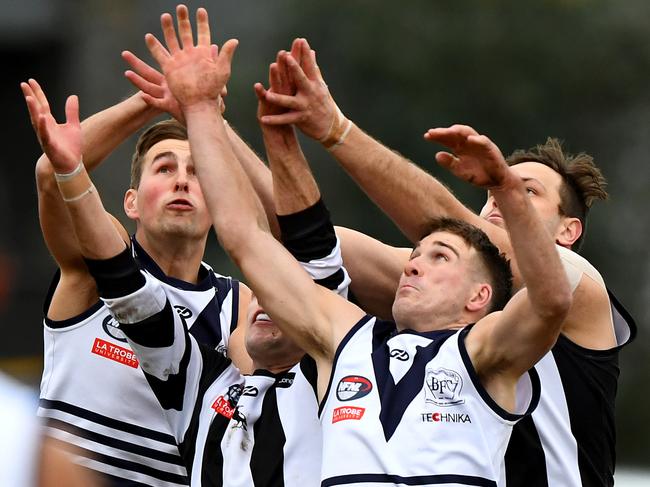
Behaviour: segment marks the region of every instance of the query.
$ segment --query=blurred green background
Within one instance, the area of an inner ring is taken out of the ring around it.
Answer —
[[[254,82],[266,80],[268,66],[278,49],[288,49],[293,38],[305,36],[316,50],[325,79],[343,112],[362,128],[444,180],[464,202],[478,211],[484,194],[455,181],[434,165],[435,148],[421,137],[428,127],[465,123],[490,136],[506,153],[542,142],[549,136],[560,137],[569,151],[592,153],[609,181],[610,201],[593,209],[583,254],[601,271],[608,284],[638,321],[638,340],[622,354],[620,390],[618,400],[619,465],[650,467],[650,362],[646,326],[650,313],[650,219],[648,215],[650,172],[650,3],[646,0],[555,0],[535,1],[495,0],[327,1],[269,0],[188,2],[189,7],[207,6],[217,43],[234,36],[240,40],[229,88],[227,118],[260,154],[263,148],[255,117]],[[65,96],[78,93],[84,118],[134,92],[122,74],[126,67],[118,54],[126,48],[148,59],[142,36],[147,32],[159,33],[159,13],[173,9],[174,1],[87,0],[0,0],[0,106],[4,110],[2,137],[3,160],[0,184],[0,287],[0,366],[36,384],[40,371],[42,301],[55,268],[42,241],[38,225],[33,169],[39,153],[18,84],[30,76],[42,82],[58,116],[62,115]],[[363,231],[395,245],[407,245],[406,240],[351,182],[325,150],[306,140],[304,146],[336,223]],[[107,208],[125,223],[121,203],[127,185],[133,138],[117,151],[95,174]],[[220,273],[239,275],[212,238],[206,258]]]

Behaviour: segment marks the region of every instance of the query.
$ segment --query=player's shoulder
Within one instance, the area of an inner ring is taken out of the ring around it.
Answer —
[[[560,258],[569,279],[572,288],[574,289],[578,284],[583,275],[587,277],[605,291],[606,286],[603,278],[599,271],[584,257],[576,252],[562,246],[556,245]]]

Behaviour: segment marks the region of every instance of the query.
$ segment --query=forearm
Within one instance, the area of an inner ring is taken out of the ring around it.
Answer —
[[[529,298],[532,306],[541,315],[554,314],[563,310],[572,297],[568,281],[551,235],[539,217],[524,189],[524,184],[517,176],[508,178],[502,189],[492,190],[493,194],[505,221],[515,258],[522,278],[526,285]]]
[[[218,236],[225,250],[234,258],[241,244],[245,242],[252,226],[268,230],[268,222],[260,202],[253,190],[251,183],[235,156],[224,126],[222,117],[214,104],[206,102],[183,110],[187,124],[189,141],[198,178]]]
[[[107,156],[125,140],[141,128],[153,118],[161,113],[160,111],[146,104],[138,93],[115,105],[93,115],[82,122],[83,144],[83,158],[86,168],[90,171],[97,167]]]
[[[477,217],[453,196],[448,188],[404,157],[381,144],[354,125],[344,143],[334,148],[332,154],[346,171],[364,191],[395,223],[412,242],[417,242],[425,231],[430,220],[435,217],[447,216],[466,220]]]
[[[263,206],[272,232],[274,236],[278,237],[280,233],[277,222],[275,204],[273,198],[273,186],[272,177],[269,169],[260,158],[253,150],[239,135],[230,125],[226,123],[226,130],[234,153],[248,177]]]
[[[287,215],[296,213],[312,206],[320,199],[320,192],[292,127],[286,126],[278,128],[262,128],[263,135],[273,181],[273,194],[277,215]]]

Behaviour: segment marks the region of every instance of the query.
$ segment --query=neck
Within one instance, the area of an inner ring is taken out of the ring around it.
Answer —
[[[198,283],[198,273],[205,249],[207,235],[201,239],[183,239],[176,236],[152,236],[146,233],[142,228],[137,228],[136,235],[137,241],[167,276],[182,280],[194,284]]]
[[[296,365],[302,358],[302,356],[298,357],[284,357],[283,360],[274,361],[271,363],[268,361],[261,361],[253,359],[253,366],[254,370],[265,370],[274,374],[282,373],[290,369]]]

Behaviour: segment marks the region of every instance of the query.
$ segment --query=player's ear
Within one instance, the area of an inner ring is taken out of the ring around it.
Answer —
[[[492,290],[490,285],[486,283],[480,283],[476,285],[476,286],[470,299],[466,305],[468,311],[473,312],[479,311],[482,309],[489,307],[492,294]]]
[[[137,190],[130,188],[132,189],[127,190],[124,197],[123,207],[126,214],[129,218],[133,220],[138,220],[139,216],[137,208]]]
[[[571,248],[574,243],[579,239],[582,234],[583,230],[582,222],[577,218],[571,217],[564,218],[556,236],[556,242],[560,245],[567,248]]]

